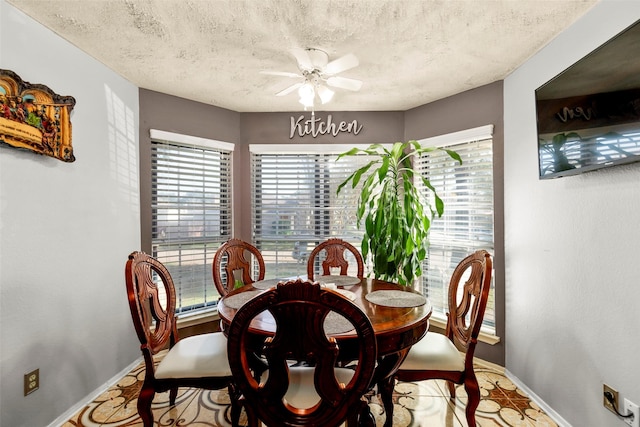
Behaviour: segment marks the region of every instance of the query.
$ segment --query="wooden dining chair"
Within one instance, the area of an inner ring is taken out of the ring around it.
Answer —
[[[480,392],[473,364],[474,353],[488,300],[492,274],[492,262],[490,254],[484,250],[479,250],[465,258],[456,266],[451,278],[448,293],[448,310],[445,334],[430,332],[410,349],[407,356],[394,376],[379,386],[387,418],[393,417],[392,393],[396,379],[402,381],[419,381],[433,379],[442,379],[447,381],[451,399],[455,399],[455,384],[463,384],[467,394],[466,417],[469,427],[476,427],[475,413],[480,401]]]
[[[265,265],[263,257],[260,251],[254,246],[247,242],[237,239],[230,239],[219,247],[214,256],[212,267],[213,280],[220,296],[223,297],[236,287],[252,283],[259,280],[263,280],[265,275]],[[257,267],[257,277],[254,277],[256,270]]]
[[[339,238],[330,238],[314,248],[309,257],[307,263],[307,274],[309,279],[313,280],[315,276],[316,264],[321,267],[322,275],[331,275],[331,268],[340,268],[340,275],[348,275],[349,264],[345,257],[345,252],[352,254],[357,264],[357,272],[356,274],[358,278],[363,278],[364,274],[364,262],[361,254],[353,245]],[[322,252],[326,252],[324,258],[320,256]]]
[[[126,286],[130,309],[135,329],[140,342],[145,365],[145,377],[137,401],[137,408],[144,427],[152,427],[154,423],[151,406],[155,393],[169,391],[170,404],[175,405],[178,387],[193,387],[210,390],[215,390],[227,387],[231,398],[231,417],[233,427],[238,426],[240,412],[232,383],[232,377],[227,355],[227,343],[224,334],[220,332],[197,335],[180,339],[177,332],[175,311],[176,305],[176,295],[173,281],[166,267],[156,259],[143,252],[134,252],[129,255],[125,270]],[[159,353],[166,349],[165,357],[159,357]]]
[[[370,321],[362,310],[346,298],[335,292],[321,288],[318,283],[299,279],[280,283],[275,287],[251,299],[239,308],[232,320],[228,332],[228,347],[229,363],[241,398],[240,403],[246,410],[250,426],[257,426],[260,420],[268,427],[291,426],[319,426],[328,427],[339,426],[346,420],[348,425],[374,426],[375,422],[363,397],[370,385],[376,363],[377,351],[375,334]],[[332,322],[348,321],[357,334],[354,343],[359,349],[359,355],[354,368],[335,367],[340,350],[335,339],[326,335],[325,328],[331,328]],[[263,341],[259,348],[255,348],[255,337],[250,331],[250,326],[254,318],[267,310],[273,316],[277,328],[274,334]],[[267,372],[257,380],[251,371],[252,355],[260,353],[267,364]]]

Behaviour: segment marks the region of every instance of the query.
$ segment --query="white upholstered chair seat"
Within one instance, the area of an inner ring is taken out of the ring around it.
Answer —
[[[289,404],[296,408],[301,409],[311,408],[321,400],[316,391],[314,384],[314,376],[315,368],[311,367],[303,367],[293,366],[289,368],[289,387],[284,397]],[[354,374],[353,369],[341,368],[335,368],[334,371],[338,383],[347,384],[350,382]],[[261,382],[265,383],[268,377],[268,370],[263,375]]]
[[[464,371],[464,356],[460,353],[451,340],[443,334],[428,332],[418,343],[412,346],[400,369],[405,370],[428,370],[451,371],[456,371],[460,372]]]
[[[226,336],[220,332],[192,336],[181,339],[165,356],[157,367],[155,374],[156,378],[195,378],[232,376],[228,361]]]

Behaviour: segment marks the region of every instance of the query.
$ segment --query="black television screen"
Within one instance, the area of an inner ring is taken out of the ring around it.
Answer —
[[[539,173],[541,179],[553,178],[581,173],[615,165],[640,161],[640,21],[628,28],[536,90],[536,107],[538,138]]]

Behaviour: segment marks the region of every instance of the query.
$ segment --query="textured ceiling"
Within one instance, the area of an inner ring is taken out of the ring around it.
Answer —
[[[524,62],[593,6],[598,0],[436,0],[217,0],[213,1],[179,0],[7,0],[13,5],[61,36],[139,87],[243,112],[298,111],[302,108],[295,93],[276,98],[276,93],[296,82],[294,78],[260,74],[262,70],[300,72],[289,49],[313,47],[327,51],[330,61],[348,53],[356,54],[361,65],[344,72],[339,76],[362,80],[364,84],[358,93],[337,89],[333,101],[315,110],[350,111],[405,110],[502,79]]]

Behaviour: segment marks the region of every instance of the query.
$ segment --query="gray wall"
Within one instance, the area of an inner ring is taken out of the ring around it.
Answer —
[[[602,382],[618,389],[621,397],[640,404],[640,370],[637,363],[640,352],[640,285],[637,272],[640,249],[640,228],[638,222],[640,207],[640,164],[614,167],[580,175],[550,180],[538,180],[537,141],[534,96],[535,89],[640,18],[640,1],[604,1],[600,3],[512,74],[504,81],[505,223],[506,320],[506,368],[574,427],[625,426],[623,422],[602,406]]]
[[[480,342],[476,351],[476,357],[504,366],[504,341],[505,333],[504,310],[505,299],[504,264],[504,253],[503,249],[504,231],[503,158],[504,133],[503,120],[503,82],[496,82],[485,86],[471,90],[405,112],[405,129],[404,140],[421,139],[455,132],[491,124],[494,126],[493,136],[494,188],[494,271],[496,323],[496,335],[501,337],[501,341],[492,345]]]
[[[124,285],[124,267],[128,253],[140,248],[138,169],[138,89],[134,86],[4,1],[0,0],[0,68],[12,70],[28,82],[45,84],[58,94],[75,96],[76,105],[71,116],[75,162],[69,163],[2,145],[0,151],[0,422],[3,427],[40,427],[48,424],[126,369],[141,355],[131,320]],[[23,397],[23,375],[37,368],[40,370],[40,389]]]

